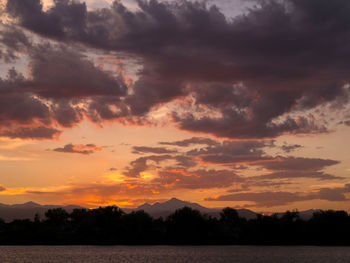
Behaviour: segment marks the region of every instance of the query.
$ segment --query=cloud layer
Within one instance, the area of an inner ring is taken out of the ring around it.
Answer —
[[[147,186],[155,187],[158,192],[190,189],[195,190],[199,189],[204,190],[223,189],[223,191],[232,193],[214,198],[207,198],[206,201],[239,201],[238,198],[248,198],[240,201],[251,201],[255,198],[255,205],[260,206],[264,202],[269,206],[288,204],[293,202],[320,199],[332,201],[345,201],[346,197],[340,198],[346,191],[331,196],[338,196],[338,200],[329,200],[324,193],[334,193],[329,189],[316,190],[319,194],[314,193],[306,194],[299,192],[282,191],[281,188],[287,189],[289,186],[301,184],[302,180],[334,182],[343,182],[346,178],[327,173],[324,170],[340,163],[339,161],[328,159],[300,157],[273,155],[267,154],[267,150],[280,148],[272,140],[260,141],[220,141],[202,137],[193,137],[187,140],[179,141],[160,142],[161,145],[167,145],[172,148],[137,146],[132,148],[133,153],[139,155],[140,151],[135,151],[135,148],[140,150],[144,154],[152,154],[136,158],[121,172],[127,180],[142,180],[144,172],[152,176],[145,182]],[[267,192],[254,193],[258,189],[262,191],[270,190]],[[258,202],[260,195],[265,197]],[[270,192],[272,190],[277,192]]]
[[[181,129],[212,134],[219,137],[236,138],[269,138],[285,134],[328,132],[327,122],[309,113],[313,108],[330,106],[339,109],[348,104],[349,90],[348,86],[349,50],[348,22],[346,10],[350,10],[350,6],[347,0],[323,1],[313,0],[257,1],[257,6],[234,18],[228,18],[214,5],[191,1],[166,2],[154,0],[138,2],[138,10],[130,10],[120,2],[116,1],[108,8],[88,10],[86,4],[75,1],[57,0],[49,10],[44,10],[39,0],[7,0],[6,12],[17,21],[19,28],[24,28],[41,36],[72,47],[76,44],[83,45],[88,49],[92,47],[111,54],[137,58],[142,69],[137,73],[137,80],[133,83],[126,84],[121,77],[116,77],[96,67],[87,59],[67,49],[55,50],[46,47],[28,48],[30,44],[19,30],[16,35],[8,29],[1,42],[8,47],[14,43],[20,47],[25,46],[31,60],[32,81],[24,81],[25,90],[42,98],[51,100],[56,106],[50,111],[37,101],[30,101],[40,107],[40,118],[53,117],[62,127],[69,127],[80,121],[83,115],[96,122],[125,118],[129,121],[145,117],[162,104],[185,98],[188,103],[177,104],[182,109],[172,113],[172,119]],[[67,114],[68,118],[59,118],[63,111]],[[81,103],[85,103],[85,107],[81,108]]]
[[[311,192],[285,192],[281,191],[271,192],[261,192],[239,193],[230,194],[212,198],[206,198],[207,201],[244,201],[253,202],[253,205],[260,207],[271,207],[276,206],[287,205],[296,202],[314,200],[318,199],[336,202],[339,201],[346,201],[350,200],[344,195],[350,192],[350,185],[347,183],[344,187],[332,188],[323,188],[317,189]]]

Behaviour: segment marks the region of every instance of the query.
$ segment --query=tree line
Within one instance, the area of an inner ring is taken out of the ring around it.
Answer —
[[[61,208],[51,209],[45,213],[45,218],[41,219],[37,214],[34,220],[17,220],[7,223],[0,219],[0,245],[34,245],[38,244],[57,245],[89,244],[94,245],[158,245],[162,244],[173,245],[350,245],[350,215],[344,211],[335,211],[331,210],[315,212],[309,220],[302,220],[297,211],[288,211],[280,216],[276,214],[269,216],[258,214],[256,218],[249,220],[239,216],[236,210],[231,208],[226,208],[222,210],[219,217],[213,217],[188,207],[177,210],[166,218],[153,218],[144,211],[135,211],[127,214],[117,207],[112,206],[95,209],[76,209],[69,213]]]

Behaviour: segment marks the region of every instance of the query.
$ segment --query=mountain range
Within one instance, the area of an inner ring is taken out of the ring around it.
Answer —
[[[135,211],[143,210],[155,218],[161,217],[165,218],[178,209],[185,207],[189,207],[198,210],[202,213],[218,218],[222,209],[218,208],[207,208],[195,203],[180,200],[176,198],[173,198],[163,203],[158,202],[151,204],[145,203],[136,208],[121,208],[124,212],[128,213]],[[8,205],[0,203],[0,218],[4,219],[7,223],[15,219],[29,219],[34,220],[35,214],[39,214],[41,218],[43,218],[47,210],[57,208],[62,208],[69,212],[70,212],[77,208],[85,208],[77,205],[68,205],[64,206],[60,205],[43,205],[33,202],[26,202],[28,203],[20,204]],[[255,218],[258,213],[252,211],[247,209],[236,209],[239,215],[240,216],[249,219]],[[308,210],[299,212],[300,217],[305,220],[309,219],[316,210]],[[282,213],[277,213],[278,217],[282,215]]]
[[[9,205],[0,203],[0,218],[6,221],[7,222],[9,222],[15,219],[29,219],[33,220],[35,216],[35,214],[39,214],[41,218],[43,218],[47,210],[57,208],[62,208],[68,212],[70,212],[77,208],[83,208],[83,207],[75,205],[68,205],[64,206],[60,205],[41,205],[37,203],[31,201],[26,203]]]
[[[196,210],[200,211],[201,213],[210,215],[215,217],[219,217],[219,215],[222,209],[218,208],[207,208],[200,205],[196,203],[189,202],[180,200],[176,198],[173,198],[163,203],[156,202],[153,205],[146,203],[134,209],[128,209],[124,212],[129,212],[134,211],[143,210],[155,218],[161,217],[165,218],[178,209],[185,207],[189,207]],[[249,219],[256,217],[256,213],[247,209],[237,209],[238,214],[242,217]]]

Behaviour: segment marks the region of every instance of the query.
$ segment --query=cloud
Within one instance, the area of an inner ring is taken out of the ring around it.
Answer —
[[[182,155],[176,155],[174,158],[175,161],[176,159],[176,165],[183,168],[187,168],[195,167],[197,165],[198,161],[194,158],[190,156]]]
[[[30,138],[34,139],[49,138],[56,138],[61,132],[57,127],[74,127],[86,117],[96,122],[106,118],[116,118],[125,115],[126,108],[121,105],[120,97],[125,95],[127,89],[123,79],[97,67],[78,51],[66,47],[45,43],[47,44],[33,45],[29,48],[29,59],[30,77],[25,77],[14,69],[9,70],[7,77],[0,79],[0,136],[5,136],[13,138]]]
[[[261,166],[262,166],[267,169],[272,170],[276,170],[280,171],[282,170],[287,171],[285,170],[293,171],[320,170],[326,168],[324,167],[335,165],[340,163],[339,161],[327,159],[314,158],[292,157],[276,157],[277,161],[272,162],[268,162],[259,164]]]
[[[242,201],[253,202],[254,206],[261,207],[270,207],[283,205],[287,205],[295,202],[304,201],[314,200],[316,199],[329,201],[336,202],[340,201],[341,202],[350,200],[344,195],[350,192],[350,183],[343,186],[345,187],[331,188],[324,188],[318,189],[308,192],[287,192],[283,191],[271,192],[259,192],[237,193],[219,196],[220,197],[211,197],[204,199],[207,201]]]
[[[6,189],[6,188],[0,185],[0,192],[3,191],[7,190]]]
[[[25,33],[20,29],[14,26],[1,23],[0,24],[0,58],[6,62],[4,63],[10,63],[14,61],[19,58],[18,55],[19,52],[25,52],[32,45],[31,42]]]
[[[132,153],[139,154],[147,153],[158,154],[167,154],[176,153],[177,151],[172,149],[168,149],[163,147],[155,147],[139,146],[135,146],[131,149],[133,149]]]
[[[335,176],[321,171],[328,167],[339,164],[340,162],[335,160],[315,158],[293,157],[282,157],[278,156],[275,160],[270,162],[258,163],[257,165],[262,167],[268,170],[268,173],[263,175],[252,177],[252,180],[274,180],[287,179],[308,178],[312,178],[322,180],[341,180],[345,178],[343,177]]]
[[[171,155],[152,155],[150,156],[140,157],[130,163],[130,166],[126,168],[126,170],[124,173],[125,176],[132,177],[139,177],[141,172],[147,171],[147,170],[151,168],[155,168],[154,165],[149,164],[149,162],[153,162],[157,164],[158,164],[163,161],[169,160],[173,158]]]
[[[178,188],[184,187],[196,189],[193,182],[197,182],[199,188],[210,187],[210,183],[216,189],[221,183],[223,187],[227,187],[228,183],[236,182],[242,186],[245,185],[246,189],[255,188],[273,188],[277,189],[301,179],[332,180],[344,180],[344,177],[336,176],[323,171],[327,168],[341,163],[335,160],[317,158],[273,156],[266,153],[265,150],[271,148],[276,148],[274,140],[246,141],[228,141],[202,140],[195,137],[187,140],[172,142],[168,142],[173,146],[187,147],[193,144],[206,145],[203,147],[199,147],[183,152],[177,152],[173,154],[165,148],[149,147],[144,146],[140,148],[144,152],[151,152],[161,155],[151,155],[140,157],[131,162],[124,172],[125,176],[138,178],[143,172],[152,170],[155,182]],[[254,169],[257,175],[243,176],[244,172],[240,174],[240,170],[248,168]],[[217,170],[207,167],[213,165],[223,165],[227,170]],[[135,151],[139,148],[132,147]],[[164,152],[169,154],[160,154]],[[167,141],[164,145],[168,145]],[[208,173],[204,174],[206,170]]]
[[[61,46],[56,47],[49,44],[40,45],[34,49],[31,54],[31,73],[33,80],[28,83],[31,91],[45,98],[66,98],[70,99],[77,98],[82,98],[98,96],[113,96],[117,98],[126,93],[126,86],[121,79],[115,78],[112,74],[97,67],[89,60],[80,53],[68,48]]]
[[[8,72],[7,78],[3,79],[0,79],[0,109],[1,115],[0,122],[1,126],[7,126],[12,123],[15,122],[19,124],[50,124],[50,112],[49,107],[44,104],[40,99],[18,88],[24,84],[24,77],[13,69]]]
[[[75,145],[71,144],[68,144],[61,148],[57,148],[53,149],[53,151],[67,153],[75,153],[84,154],[86,155],[94,153],[103,151],[103,147],[99,147],[93,144],[87,144],[83,145],[79,144]]]
[[[30,0],[25,2],[19,1],[7,1],[6,9],[11,14],[19,17],[22,26],[35,31],[44,35],[62,37],[64,34],[63,23],[68,26],[73,28],[77,28],[82,25],[79,23],[86,13],[86,5],[68,1],[55,1],[55,6],[50,10],[50,14],[45,13],[43,10],[43,6],[40,0]],[[69,32],[73,31],[67,27],[66,27]]]
[[[163,162],[171,162],[171,161],[175,162],[176,168],[187,169],[197,166],[197,161],[192,156],[188,156],[183,154],[177,154],[173,155],[169,154],[163,154],[161,155],[151,155],[140,157],[130,162],[130,166],[126,167],[124,175],[130,177],[139,177],[142,172],[153,169],[154,171],[158,169],[162,170],[162,166],[156,166]]]
[[[33,139],[52,139],[56,138],[60,135],[61,131],[52,126],[51,111],[49,106],[31,92],[27,92],[19,87],[24,87],[25,80],[23,76],[13,69],[9,71],[7,78],[3,79],[0,79],[0,136],[12,138]]]
[[[192,138],[179,141],[169,142],[159,142],[159,144],[164,145],[170,145],[184,147],[188,147],[192,145],[201,145],[214,146],[220,144],[216,141],[208,138],[202,137],[192,137]]]
[[[302,148],[304,146],[297,144],[285,144],[281,146],[281,148],[285,153],[289,153],[298,149]]]
[[[204,147],[205,148],[191,150],[186,153],[190,156],[194,156],[200,159],[202,162],[210,164],[215,164],[230,165],[242,163],[247,163],[260,162],[273,159],[272,157],[265,154],[263,148],[268,147],[272,147],[274,142],[269,140],[270,141],[224,141],[220,144]]]
[[[182,98],[192,99],[191,103],[172,113],[172,118],[178,127],[188,131],[206,133],[225,138],[271,138],[285,134],[329,132],[328,124],[321,119],[311,115],[309,111],[318,107],[340,109],[349,102],[348,74],[349,62],[346,58],[350,55],[348,30],[349,24],[346,10],[350,10],[350,3],[346,0],[325,1],[313,0],[262,1],[242,15],[229,19],[216,6],[202,2],[182,1],[178,2],[148,1],[138,1],[138,8],[131,10],[117,0],[108,8],[88,10],[85,3],[66,0],[55,1],[51,8],[44,10],[39,0],[7,0],[6,11],[17,21],[19,26],[45,37],[69,45],[75,43],[109,52],[137,58],[142,69],[137,73],[138,79],[129,88],[120,80],[96,68],[84,58],[71,52],[57,52],[52,55],[49,50],[32,56],[34,82],[30,89],[44,98],[84,98],[91,100],[85,109],[90,119],[96,121],[111,120],[121,118],[142,118],[165,103]],[[64,127],[71,126],[80,119],[82,113],[69,102],[72,121],[57,120]],[[45,58],[49,58],[56,63],[46,63]],[[64,65],[70,65],[77,69],[72,71]]]
[[[292,185],[293,183],[289,181],[275,180],[276,181],[270,180],[256,180],[248,178],[243,178],[246,180],[239,185],[239,188],[235,187],[237,188],[227,190],[227,192],[231,193],[242,192],[250,191],[252,187],[255,188],[267,188],[270,190],[275,189],[273,190],[277,190],[284,186]]]
[[[187,171],[180,169],[166,169],[159,172],[159,177],[153,180],[153,183],[159,183],[163,186],[170,189],[202,189],[223,188],[228,187],[235,183],[244,181],[244,179],[239,176],[232,171],[226,170],[201,170]]]
[[[58,137],[61,133],[61,131],[57,130],[58,129],[42,126],[38,126],[40,127],[21,127],[9,129],[0,129],[0,136],[3,137],[7,137],[13,139],[13,138],[28,139],[34,139],[38,140],[43,139],[54,139]]]
[[[321,180],[341,180],[346,178],[338,176],[337,176],[322,172],[323,171],[318,171],[310,170],[304,171],[296,170],[298,171],[293,170],[295,171],[280,171],[274,172],[264,175],[253,177],[255,179],[271,180],[284,179],[290,179],[307,178],[311,178]]]

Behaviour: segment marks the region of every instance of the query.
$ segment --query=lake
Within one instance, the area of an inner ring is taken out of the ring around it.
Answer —
[[[108,262],[129,263],[161,263],[165,262],[184,263],[225,263],[229,262],[240,263],[296,263],[300,262],[305,263],[324,263],[328,262],[335,263],[342,262],[346,263],[350,262],[350,247],[314,247],[310,246],[294,247],[237,246],[190,246],[186,247],[178,246],[0,246],[0,263],[46,263],[50,262],[59,263],[67,263],[71,262],[84,263],[104,263]]]

